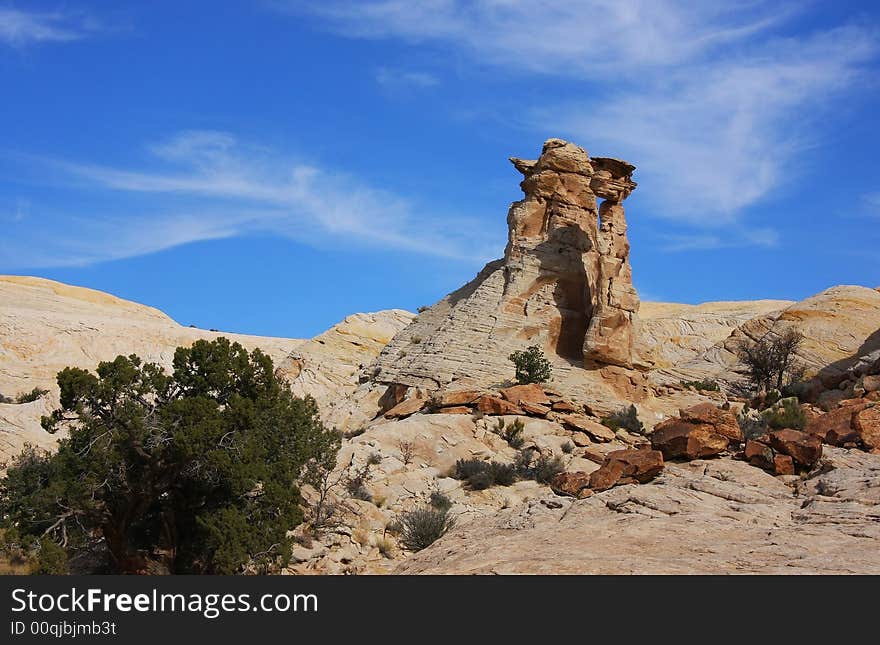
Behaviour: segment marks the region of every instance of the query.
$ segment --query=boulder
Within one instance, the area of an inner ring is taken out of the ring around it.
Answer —
[[[557,494],[579,498],[587,497],[593,493],[589,488],[590,478],[590,474],[580,471],[576,472],[566,472],[560,473],[553,478],[550,484],[551,490]]]
[[[477,409],[484,414],[491,415],[525,415],[524,411],[516,405],[501,398],[489,395],[483,395],[477,401]]]
[[[575,431],[584,432],[594,440],[600,442],[609,442],[615,439],[615,433],[609,428],[582,415],[565,415],[561,417],[562,424]]]
[[[574,413],[578,412],[578,407],[571,403],[567,401],[557,401],[552,404],[552,411],[560,413]]]
[[[795,474],[795,467],[791,456],[778,454],[774,456],[773,463],[775,475],[791,475]]]
[[[738,443],[744,439],[735,414],[731,411],[720,408],[710,403],[703,403],[680,411],[680,419],[690,423],[707,425],[711,426],[714,432],[727,437],[730,441]]]
[[[551,405],[551,401],[545,393],[544,389],[538,384],[528,384],[524,385],[518,385],[501,389],[500,394],[506,400],[516,405],[521,405],[524,403],[546,406]]]
[[[614,451],[606,455],[604,462],[599,469],[590,474],[589,486],[593,491],[600,492],[618,485],[638,483],[644,483],[652,479],[661,472],[664,466],[663,456],[659,451],[648,449],[629,449]]]
[[[871,451],[880,451],[880,404],[875,406],[863,409],[855,413],[853,417],[853,421],[854,429],[857,434],[860,441],[864,448]]]
[[[520,401],[519,406],[528,414],[534,416],[545,417],[550,412],[550,408],[546,406],[522,401]]]
[[[388,419],[397,419],[407,417],[420,411],[425,406],[426,402],[423,398],[412,398],[403,401],[384,413],[384,417]]]
[[[875,375],[869,375],[864,377],[862,382],[862,386],[866,393],[876,392],[880,391],[880,374]]]
[[[476,390],[458,390],[440,393],[435,399],[436,403],[439,407],[447,407],[467,405],[474,403],[483,394]]]
[[[778,452],[791,456],[796,465],[806,468],[812,468],[818,461],[822,454],[822,443],[819,438],[811,434],[791,429],[783,429],[770,432],[770,446]]]
[[[623,477],[629,477],[640,483],[644,483],[652,479],[663,470],[664,465],[663,456],[660,451],[648,449],[626,449],[611,452],[606,457],[608,461],[621,462],[624,466]]]
[[[728,448],[730,441],[727,437],[714,431],[714,426],[684,422],[679,419],[670,419],[656,426],[650,437],[653,448],[662,452],[665,459],[670,459],[681,457],[689,460],[714,456],[719,454]]]
[[[751,439],[746,441],[743,455],[745,460],[751,464],[765,470],[774,470],[775,466],[773,450],[765,443]]]
[[[595,492],[600,492],[609,489],[618,484],[621,479],[624,476],[625,466],[621,461],[609,461],[606,459],[602,466],[597,470],[590,474],[589,483],[589,487]]]
[[[842,407],[816,416],[809,416],[805,428],[806,432],[817,437],[824,443],[837,446],[858,441],[858,434],[853,427],[853,417],[855,411],[853,407]]]
[[[471,414],[475,411],[471,408],[466,406],[451,406],[449,407],[439,408],[434,411],[434,413],[439,414]]]
[[[592,441],[590,440],[589,436],[584,433],[579,431],[576,431],[571,433],[571,439],[575,446],[580,447],[586,447],[592,445]],[[600,458],[600,463],[604,461],[604,457]]]

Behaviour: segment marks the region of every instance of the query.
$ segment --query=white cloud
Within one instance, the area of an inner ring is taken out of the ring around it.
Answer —
[[[132,170],[58,160],[40,160],[74,182],[74,188],[141,194],[141,198],[128,198],[119,210],[155,213],[151,215],[114,214],[106,217],[74,218],[67,216],[56,222],[51,251],[15,238],[12,230],[0,256],[4,264],[18,266],[40,266],[84,264],[145,254],[191,242],[265,232],[316,244],[369,245],[479,263],[492,256],[492,243],[475,222],[416,210],[412,203],[390,192],[376,189],[349,175],[286,159],[264,148],[242,144],[228,132],[188,131],[149,147],[150,151],[169,168],[162,171]],[[149,199],[163,198],[164,206],[150,206]],[[200,204],[195,209],[182,205],[194,199]]]
[[[832,125],[830,106],[868,77],[864,67],[877,53],[876,32],[862,26],[831,26],[793,36],[787,25],[810,5],[752,0],[718,2],[679,0],[484,0],[480,2],[437,0],[416,3],[405,0],[345,1],[284,5],[289,9],[308,12],[339,33],[352,37],[400,39],[417,45],[430,42],[462,51],[478,63],[504,68],[508,73],[553,75],[565,83],[562,100],[543,90],[539,99],[521,106],[521,122],[549,136],[567,136],[599,155],[622,156],[636,164],[644,202],[655,215],[702,228],[732,226],[743,219],[745,210],[769,197],[807,167],[806,154]]]
[[[745,229],[735,226],[721,232],[701,233],[686,233],[680,234],[664,233],[659,235],[661,242],[661,250],[668,252],[674,252],[708,250],[749,246],[769,248],[777,247],[779,240],[779,233],[773,229],[764,227]]]
[[[436,86],[440,83],[439,79],[428,72],[397,69],[385,67],[380,67],[375,72],[374,76],[377,83],[382,86],[388,88],[393,88],[407,86],[411,87],[424,88]]]
[[[53,42],[66,42],[81,39],[94,29],[94,23],[79,16],[61,12],[30,12],[9,7],[5,8],[0,7],[0,42],[13,46],[24,46],[32,43]]]
[[[752,0],[717,4],[679,0],[581,0],[574,2],[555,0],[428,0],[417,2],[406,0],[344,0],[335,2],[295,3],[275,3],[292,11],[305,11],[325,20],[333,28],[346,35],[370,38],[398,37],[411,42],[443,41],[465,48],[484,62],[537,71],[561,73],[574,76],[619,74],[637,67],[660,67],[683,62],[723,44],[740,40],[767,28],[779,19],[779,12],[772,16],[765,3]]]

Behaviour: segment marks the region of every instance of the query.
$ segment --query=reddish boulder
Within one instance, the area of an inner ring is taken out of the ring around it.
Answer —
[[[774,472],[778,475],[791,475],[795,474],[795,467],[792,458],[788,455],[775,455],[773,460]]]
[[[863,409],[857,412],[853,418],[853,425],[861,443],[865,449],[873,451],[880,451],[880,406],[876,405],[875,406]]]
[[[820,415],[809,417],[805,428],[806,432],[819,438],[822,442],[838,446],[843,444],[858,441],[858,435],[852,426],[854,411],[853,407],[842,407]]]
[[[550,487],[556,494],[580,498],[588,497],[592,492],[589,487],[590,479],[590,474],[581,471],[576,472],[564,472],[557,475],[551,480]]]
[[[434,412],[438,414],[455,414],[462,415],[471,414],[475,411],[471,408],[466,406],[450,406],[434,410]]]
[[[524,385],[518,385],[501,389],[500,394],[506,400],[516,405],[520,405],[526,403],[547,406],[551,405],[551,401],[545,393],[544,389],[538,384],[528,384]]]
[[[604,464],[597,470],[590,474],[589,483],[589,487],[596,492],[600,492],[609,489],[618,484],[621,479],[624,476],[625,466],[621,461],[612,461],[606,460]]]
[[[766,470],[772,470],[775,468],[774,459],[774,454],[771,448],[767,445],[759,441],[751,440],[747,440],[744,449],[744,457],[750,464]]]
[[[606,457],[609,462],[616,461],[624,465],[623,477],[629,477],[640,483],[647,483],[663,470],[664,466],[663,456],[660,451],[648,449],[626,449],[610,452]]]
[[[609,428],[582,415],[566,415],[561,418],[561,421],[572,430],[583,432],[590,436],[594,440],[600,442],[609,442],[615,439],[615,433]]]
[[[384,413],[384,417],[389,419],[394,418],[404,418],[418,412],[425,406],[426,402],[424,399],[418,398],[412,398],[403,401]]]
[[[573,404],[569,402],[565,401],[557,401],[552,404],[552,409],[554,412],[565,413],[573,413],[578,412],[578,408]]]
[[[551,411],[549,407],[524,401],[520,401],[520,406],[527,414],[535,416],[544,417]]]
[[[652,447],[656,450],[661,451],[665,459],[672,459],[678,457],[683,457],[689,460],[717,455],[729,447],[729,439],[725,436],[714,431],[713,426],[702,424],[698,425],[676,419],[670,419],[656,426],[650,436]]]
[[[790,429],[783,429],[770,432],[770,445],[775,450],[791,457],[797,465],[807,468],[814,466],[822,455],[822,441],[817,437],[808,433]]]
[[[438,395],[435,402],[440,407],[446,407],[468,405],[473,403],[481,396],[481,392],[474,390],[459,390],[457,391],[445,392]]]
[[[606,456],[603,464],[599,469],[590,474],[589,487],[596,492],[607,490],[617,485],[644,483],[652,479],[661,472],[664,466],[663,457],[659,451],[647,449],[631,450],[625,450],[613,451]]]
[[[519,407],[512,403],[503,399],[489,395],[483,395],[477,401],[477,407],[480,412],[489,415],[523,415],[524,411]]]
[[[739,443],[744,439],[735,414],[729,410],[725,410],[710,403],[703,403],[680,411],[680,419],[689,423],[710,425],[715,433],[727,437],[731,442]]]

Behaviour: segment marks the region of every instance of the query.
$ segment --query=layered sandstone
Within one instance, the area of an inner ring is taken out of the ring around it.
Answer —
[[[48,414],[58,403],[55,378],[60,369],[70,366],[93,370],[99,362],[134,353],[146,360],[169,368],[177,347],[190,345],[197,340],[225,336],[251,350],[258,348],[270,356],[298,395],[310,394],[315,397],[324,416],[330,416],[335,405],[357,385],[356,372],[375,358],[388,340],[411,320],[412,314],[399,310],[353,315],[311,341],[234,334],[182,326],[159,310],[97,291],[32,277],[0,276],[0,393],[9,397],[38,388],[50,391],[46,397],[28,404],[0,404],[0,461],[19,452],[25,442],[50,449],[58,437],[47,434],[39,425],[41,415]]]
[[[843,285],[830,288],[818,294],[787,306],[780,311],[754,317],[733,330],[728,336],[697,356],[658,370],[654,377],[659,381],[676,382],[681,379],[708,379],[734,385],[742,382],[740,365],[736,353],[737,345],[743,341],[753,341],[766,336],[773,337],[793,328],[804,335],[804,340],[797,352],[797,360],[806,370],[807,377],[817,376],[826,386],[836,385],[861,358],[880,348],[880,291],[866,287]]]
[[[506,380],[512,375],[508,354],[535,343],[562,369],[573,366],[599,367],[609,365],[627,368],[632,364],[634,326],[640,301],[632,284],[623,201],[637,185],[630,179],[635,166],[615,159],[591,157],[580,147],[558,139],[549,139],[537,160],[510,159],[524,178],[520,185],[526,198],[511,205],[508,215],[509,238],[503,259],[489,263],[476,278],[423,313],[385,348],[369,376],[376,381],[436,389],[457,380],[485,385]]]

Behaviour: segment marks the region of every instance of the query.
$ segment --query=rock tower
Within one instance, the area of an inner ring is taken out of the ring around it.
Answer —
[[[537,343],[557,366],[591,368],[609,365],[628,367],[632,365],[633,328],[640,301],[632,284],[623,202],[637,185],[630,179],[635,166],[616,159],[589,156],[583,148],[559,139],[549,139],[537,160],[510,159],[524,178],[520,185],[526,198],[511,205],[508,215],[509,236],[504,258],[488,263],[476,278],[419,315],[417,319],[394,337],[373,365],[369,377],[374,381],[434,389],[458,381],[488,385],[511,377],[513,368],[507,357],[513,351]]]

